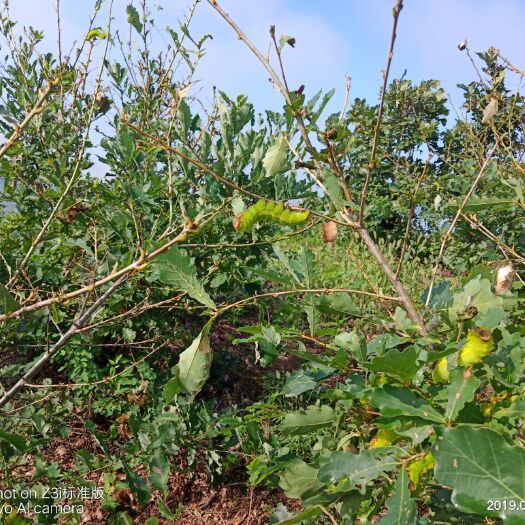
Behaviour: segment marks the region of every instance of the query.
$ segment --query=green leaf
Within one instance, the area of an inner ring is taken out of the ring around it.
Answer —
[[[163,390],[164,397],[167,403],[169,403],[173,400],[174,396],[183,392],[183,388],[180,381],[179,377],[180,371],[175,367],[173,371],[174,375],[169,381],[164,385]]]
[[[211,319],[205,326],[199,335],[195,338],[190,346],[180,354],[179,363],[174,367],[173,371],[176,375],[173,379],[177,380],[181,390],[194,396],[200,392],[209,375],[209,371],[213,358],[213,354],[209,344],[209,333],[212,323]],[[175,389],[173,384],[170,388]]]
[[[458,321],[458,316],[468,308],[475,307],[479,313],[486,314],[490,309],[501,305],[504,302],[502,298],[492,293],[490,280],[484,279],[480,279],[480,275],[466,283],[462,289],[454,295],[453,303],[448,310],[449,316],[452,322]]]
[[[132,517],[126,512],[119,512],[116,517],[115,521],[115,525],[134,525],[134,521]]]
[[[335,93],[335,88],[333,88],[325,94],[320,104],[316,110],[312,113],[312,122],[316,122],[321,115],[325,108],[328,103],[331,99]]]
[[[477,327],[483,327],[492,330],[496,329],[499,325],[509,314],[500,306],[489,308],[486,312],[478,314],[475,319]]]
[[[409,388],[400,387],[396,387],[389,385],[385,385],[381,388],[377,388],[370,392],[369,397],[371,404],[375,407],[379,409],[384,417],[393,417],[404,416],[417,417],[429,421],[440,423],[445,423],[444,417],[424,400],[416,398],[415,394]]]
[[[473,400],[475,393],[482,382],[473,375],[471,371],[460,368],[450,371],[450,378],[451,382],[446,389],[447,401],[445,409],[445,417],[449,422],[454,421],[467,402]]]
[[[178,290],[185,292],[191,297],[199,302],[212,309],[216,309],[215,303],[207,293],[202,284],[197,277],[195,268],[186,252],[174,245],[170,250],[165,253],[158,256],[152,264],[153,278],[157,278],[162,283],[174,286]]]
[[[319,298],[317,302],[317,307],[321,313],[334,315],[341,314],[349,316],[360,316],[361,314],[360,309],[355,304],[349,294],[340,292],[328,295],[324,295]]]
[[[410,492],[408,486],[409,480],[405,468],[402,468],[395,485],[394,494],[389,497],[386,501],[386,506],[389,510],[377,523],[381,525],[408,525],[415,524],[417,518],[415,501],[410,496]]]
[[[147,484],[144,479],[131,469],[127,463],[123,462],[123,467],[126,474],[126,480],[128,483],[130,489],[136,494],[138,499],[141,504],[144,504],[148,502],[151,496],[151,492]]]
[[[309,509],[301,511],[301,512],[289,518],[287,518],[278,522],[277,525],[294,525],[303,523],[316,518],[321,514],[321,510],[317,507],[314,507]]]
[[[334,173],[328,170],[323,170],[323,177],[324,185],[328,193],[330,199],[338,211],[344,208],[346,204],[346,202],[343,195],[343,191],[341,186],[339,180]]]
[[[280,476],[279,486],[283,489],[289,498],[299,498],[304,499],[303,496],[311,494],[324,486],[317,478],[319,469],[307,464],[301,460],[297,459],[287,464],[283,473]]]
[[[139,14],[136,8],[131,4],[129,4],[126,9],[127,15],[127,21],[136,29],[138,33],[142,33],[143,25],[140,20]]]
[[[177,519],[178,515],[178,513],[173,513],[168,506],[165,501],[161,498],[157,498],[157,506],[159,510],[160,515],[165,518],[169,520],[173,520]]]
[[[271,281],[280,283],[291,287],[295,286],[293,280],[287,276],[274,270],[265,268],[254,267],[254,268],[246,266],[242,267],[249,272],[250,276],[256,276],[261,278],[267,281]]]
[[[383,355],[373,358],[370,363],[363,363],[363,366],[370,370],[381,372],[396,378],[403,382],[407,382],[411,380],[420,367],[417,363],[419,352],[417,347],[413,346],[400,351],[395,349],[391,349]]]
[[[305,392],[311,390],[317,386],[317,383],[303,370],[299,370],[290,376],[283,387],[283,392],[285,395],[285,397],[296,397]]]
[[[34,522],[19,514],[16,508],[16,505],[13,504],[14,510],[8,515],[5,514],[5,509],[2,511],[0,511],[0,517],[3,521],[2,522],[3,525],[33,525]],[[5,502],[0,502],[3,503]]]
[[[367,354],[370,356],[377,355],[381,355],[388,349],[397,347],[401,345],[406,344],[407,340],[398,336],[399,335],[386,333],[378,336],[373,339],[367,343]]]
[[[344,349],[351,354],[352,354],[355,359],[362,361],[366,359],[366,351],[365,342],[354,332],[342,332],[334,337],[333,344],[336,346]]]
[[[462,426],[453,428],[444,428],[443,434],[433,447],[432,453],[436,461],[434,472],[437,482],[452,488],[452,502],[461,512],[474,513],[484,516],[498,517],[504,521],[506,525],[517,525],[523,523],[523,511],[511,510],[508,505],[503,505],[497,510],[487,510],[489,501],[514,502],[525,500],[525,450],[521,447],[509,445],[501,435],[490,429]]]
[[[365,493],[367,484],[375,480],[384,474],[396,468],[400,463],[398,459],[391,455],[384,456],[375,450],[366,450],[358,454],[355,454],[347,452],[337,451],[331,454],[329,462],[320,469],[318,475],[318,479],[323,482],[329,484],[334,484],[343,480],[346,482],[344,486],[345,490],[356,488],[363,494]]]
[[[14,300],[12,296],[4,285],[0,283],[0,314],[6,314],[15,311],[20,308],[20,305]]]
[[[414,488],[418,490],[421,478],[430,471],[433,471],[435,464],[435,460],[431,453],[427,452],[424,456],[414,461],[412,461],[408,467],[408,475],[413,484]]]
[[[289,258],[279,245],[274,243],[272,246],[273,250],[280,262],[284,267],[290,274],[297,283],[301,282],[295,271],[292,269]]]
[[[26,443],[23,437],[19,435],[7,433],[0,429],[0,439],[7,442],[21,452],[26,452]]]
[[[280,426],[281,431],[287,434],[294,435],[299,435],[308,433],[333,424],[336,417],[335,411],[329,406],[325,405],[319,406],[311,406],[304,410],[299,410],[286,414]]]
[[[170,467],[169,462],[165,456],[159,452],[156,452],[150,462],[150,472],[149,479],[152,485],[156,488],[160,490],[164,493],[166,493],[168,480],[170,471]]]
[[[508,407],[501,408],[493,413],[493,418],[498,419],[506,418],[511,419],[518,417],[522,417],[525,412],[525,399],[519,399],[515,401]]]
[[[472,196],[462,210],[466,213],[476,213],[483,210],[489,209],[493,212],[498,211],[510,211],[514,209],[516,205],[512,200],[496,198]],[[458,208],[458,204],[456,204],[451,206],[452,209]]]
[[[267,150],[262,162],[265,170],[266,177],[272,177],[277,174],[285,172],[291,167],[287,156],[288,150],[287,142],[284,135],[282,133]]]

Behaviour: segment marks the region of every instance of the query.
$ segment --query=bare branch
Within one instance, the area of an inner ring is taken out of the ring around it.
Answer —
[[[379,135],[384,109],[384,104],[387,87],[389,73],[393,56],[398,21],[400,13],[403,7],[403,0],[397,0],[396,6],[393,9],[393,24],[389,51],[386,68],[383,74],[383,84],[381,93],[381,97],[378,115],[374,130],[372,148],[369,164],[368,165],[367,174],[361,196],[360,201],[358,222],[363,225],[364,215],[364,209],[372,174],[375,168],[377,151],[379,139]]]

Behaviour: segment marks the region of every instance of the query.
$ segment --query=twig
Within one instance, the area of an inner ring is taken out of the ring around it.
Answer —
[[[386,68],[383,74],[383,83],[380,103],[378,115],[374,130],[372,148],[370,160],[368,165],[367,174],[361,196],[360,201],[358,222],[363,225],[365,203],[368,192],[373,170],[375,169],[376,159],[376,155],[379,139],[379,133],[382,121],[386,91],[389,73],[393,56],[398,21],[400,13],[403,7],[403,0],[397,0],[396,6],[393,9],[393,24],[389,51]]]
[[[307,231],[320,224],[321,220],[317,220],[310,223],[306,226],[300,229],[294,231],[288,234],[262,241],[255,241],[244,243],[233,243],[229,244],[225,243],[195,243],[181,244],[181,248],[194,248],[217,249],[230,249],[247,248],[257,246],[272,244],[297,236]]]
[[[243,41],[258,59],[269,73],[272,80],[286,100],[287,104],[291,106],[291,100],[288,92],[285,86],[275,71],[271,66],[269,62],[242,31],[239,27],[223,9],[218,4],[216,0],[208,0],[209,3],[236,32],[239,39]]]
[[[305,172],[309,175],[312,179],[323,191],[327,196],[328,191],[324,184],[310,168],[304,167]],[[285,135],[283,136],[290,150],[299,160],[300,158],[299,153],[294,147]]]
[[[388,300],[396,302],[402,302],[401,298],[397,297],[389,296],[367,291],[361,290],[342,288],[317,288],[315,289],[301,289],[278,291],[256,295],[243,299],[220,308],[218,310],[214,317],[217,317],[223,314],[230,309],[239,307],[262,298],[272,297],[273,298],[284,296],[299,294],[316,294],[345,293],[362,295],[378,299],[379,300]]]
[[[361,238],[369,250],[376,259],[378,263],[398,293],[399,297],[405,308],[410,319],[418,325],[418,329],[422,335],[426,335],[428,331],[425,326],[423,319],[415,307],[414,304],[406,291],[401,281],[396,276],[388,261],[375,242],[370,235],[369,231],[364,227],[357,230]]]
[[[168,343],[163,343],[152,350],[140,359],[134,362],[119,372],[100,380],[88,383],[67,383],[45,384],[36,384],[26,383],[25,386],[29,388],[42,389],[76,388],[79,387],[88,387],[108,383],[132,369],[158,351]]]
[[[352,80],[351,76],[346,75],[346,94],[344,103],[339,116],[339,122],[342,122],[343,119],[349,102],[350,93],[351,89],[351,80]]]
[[[492,48],[493,51],[495,55],[499,57],[504,63],[506,63],[507,67],[514,72],[519,75],[525,77],[525,71],[520,69],[513,65],[509,59],[501,55],[500,51],[496,49]]]
[[[445,246],[453,231],[458,220],[462,213],[465,206],[474,192],[479,182],[483,176],[493,155],[499,144],[499,138],[497,138],[493,148],[487,156],[478,174],[471,185],[450,225],[448,229],[442,238],[440,248],[432,275],[426,299],[425,306],[429,305],[435,281],[441,260],[444,252]]]
[[[281,76],[286,93],[287,97],[291,99],[290,92],[286,78],[285,72],[282,60],[282,55],[281,50],[276,40],[275,33],[275,26],[271,26],[270,31],[270,35],[272,39],[277,56],[281,73]]]
[[[16,413],[26,408],[47,400],[55,394],[55,392],[50,392],[50,393],[25,405],[21,406],[9,411],[2,411],[2,415],[7,415]]]
[[[512,255],[518,260],[525,263],[525,257],[516,252],[513,248],[506,244],[481,223],[476,217],[470,217],[461,212],[460,216],[468,222],[483,235],[496,244],[504,253],[507,252]]]
[[[269,74],[272,80],[284,97],[288,106],[292,106],[292,103],[289,92],[271,65],[268,59],[263,56],[262,54],[246,35],[242,31],[239,27],[223,9],[218,4],[216,0],[208,0],[208,2],[236,32],[239,39],[245,43],[265,68]],[[294,112],[294,116],[296,119],[300,132],[307,147],[312,148],[312,144],[309,138],[301,113]]]
[[[379,289],[372,280],[366,271],[364,266],[359,259],[354,253],[352,249],[350,243],[348,246],[348,252],[361,273],[363,277],[375,293],[379,293]],[[387,303],[383,300],[380,301],[382,305],[391,319],[394,319],[394,315],[388,307]]]
[[[331,514],[325,506],[319,504],[319,505],[316,506],[321,510],[321,512],[327,516],[332,524],[333,525],[338,525],[338,523],[334,516]]]

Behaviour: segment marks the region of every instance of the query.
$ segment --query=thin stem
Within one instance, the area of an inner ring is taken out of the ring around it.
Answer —
[[[357,231],[365,244],[376,259],[383,270],[398,293],[400,299],[407,311],[407,313],[411,320],[417,324],[420,332],[425,336],[428,332],[424,324],[424,320],[416,309],[412,301],[408,295],[402,283],[396,276],[389,263],[375,242],[366,228],[359,228]]]
[[[89,387],[97,385],[109,383],[109,382],[131,370],[164,347],[168,343],[163,343],[152,350],[141,358],[114,375],[108,376],[103,379],[88,383],[67,383],[45,384],[36,384],[26,383],[25,386],[29,388],[42,389],[76,388],[79,387]],[[147,349],[151,347],[143,347]]]
[[[270,297],[274,298],[284,296],[300,294],[316,294],[339,293],[345,293],[362,295],[378,299],[379,300],[387,300],[397,302],[402,302],[401,298],[360,290],[344,288],[317,288],[313,289],[302,289],[278,291],[261,294],[248,297],[220,308],[215,315],[216,318],[231,309],[241,307],[248,303],[258,300],[258,299]]]
[[[376,162],[376,156],[379,140],[379,134],[383,116],[385,99],[389,73],[393,56],[395,42],[396,38],[397,26],[400,13],[403,7],[403,0],[398,0],[393,10],[393,24],[386,68],[383,74],[383,84],[381,93],[381,97],[378,115],[374,130],[372,148],[370,160],[368,165],[367,174],[361,196],[360,201],[358,222],[363,225],[364,215],[364,208],[372,176],[372,173],[375,168]]]
[[[503,252],[503,253],[507,252],[513,256],[519,261],[523,263],[525,262],[525,257],[517,252],[511,247],[505,243],[494,234],[487,228],[474,216],[470,217],[461,212],[461,217],[468,222],[484,236],[495,243]]]
[[[352,80],[351,76],[346,75],[346,93],[344,103],[339,116],[339,122],[342,122],[343,119],[349,102],[351,87],[351,80]]]

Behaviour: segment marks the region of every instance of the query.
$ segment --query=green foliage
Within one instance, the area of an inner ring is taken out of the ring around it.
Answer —
[[[274,523],[377,522],[382,523],[475,523],[494,518],[517,524],[521,518],[514,503],[525,500],[522,469],[525,352],[523,266],[524,259],[523,98],[505,87],[507,66],[493,49],[478,55],[486,78],[463,86],[466,118],[450,122],[444,91],[435,79],[415,84],[403,77],[388,84],[375,161],[369,164],[379,106],[360,99],[349,102],[348,111],[320,120],[334,90],[308,98],[301,87],[281,111],[257,115],[247,96],[218,92],[214,108],[203,107],[192,86],[209,34],[196,38],[189,30],[193,10],[177,29],[167,28],[168,51],[157,56],[155,15],[130,4],[122,12],[133,35],[126,49],[111,27],[90,29],[76,61],[60,64],[54,55],[42,52],[43,34],[29,27],[22,36],[14,35],[14,23],[2,15],[0,31],[8,57],[0,72],[0,132],[6,138],[16,132],[50,81],[59,83],[0,160],[0,315],[9,314],[0,331],[0,395],[78,323],[80,316],[121,276],[126,275],[119,287],[32,380],[41,387],[20,392],[8,404],[0,433],[1,486],[18,488],[37,483],[42,489],[102,478],[105,491],[102,505],[109,523],[131,523],[138,506],[155,508],[147,523],[176,519],[185,509],[168,505],[174,476],[206,469],[214,481],[265,485],[301,502],[302,510],[293,514],[281,505],[271,519]],[[472,330],[483,327],[493,338],[475,361],[460,358]],[[56,446],[81,432],[92,447],[75,449],[66,466],[51,455]],[[519,277],[501,294],[494,286],[502,255],[513,263]],[[338,221],[337,240],[324,244],[317,218]],[[498,147],[469,199],[464,199],[495,141]],[[358,224],[359,199],[369,172],[371,176],[362,225]],[[400,285],[424,319],[425,329],[409,312]],[[105,47],[97,78],[91,51]],[[290,52],[296,41],[285,34],[276,47]],[[130,508],[121,502],[122,491],[132,494],[137,507]],[[437,382],[436,363],[444,364],[448,375]],[[374,244],[360,242],[365,228]],[[507,501],[506,506],[489,507],[487,501]],[[1,517],[14,524],[21,516]],[[442,238],[458,215],[450,236]]]
[[[500,517],[507,523],[520,523],[523,519],[519,504],[525,497],[524,473],[525,452],[522,447],[510,446],[501,435],[487,428],[474,428],[466,426],[455,428],[444,429],[442,441],[438,441],[432,450],[436,460],[435,474],[437,480],[453,489],[452,500],[460,510],[486,516]],[[492,509],[488,501],[497,501],[508,503]]]

